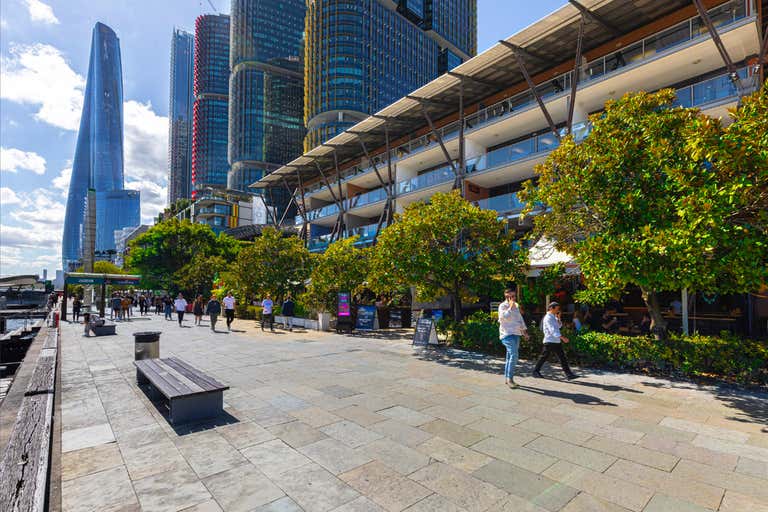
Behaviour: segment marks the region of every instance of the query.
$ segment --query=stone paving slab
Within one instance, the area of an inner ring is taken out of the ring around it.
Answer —
[[[502,361],[461,352],[415,349],[405,340],[382,340],[315,332],[261,333],[252,322],[236,321],[232,333],[212,333],[206,327],[179,326],[152,315],[117,324],[117,336],[84,338],[78,325],[62,324],[62,502],[64,511],[116,511],[399,512],[768,512],[768,393],[699,386],[640,376],[582,370],[583,378],[571,383],[554,377],[534,380],[522,369],[517,390],[508,390],[497,372]],[[153,402],[135,382],[132,332],[161,330],[160,354],[181,358],[230,386],[224,395],[225,414],[211,421],[172,426],[162,403]]]

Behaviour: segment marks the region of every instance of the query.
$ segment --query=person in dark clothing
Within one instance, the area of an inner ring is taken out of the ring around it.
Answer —
[[[210,322],[211,330],[215,332],[215,327],[218,317],[221,313],[221,304],[215,296],[213,295],[207,304],[206,309],[206,314],[210,317]]]
[[[293,316],[295,312],[295,303],[289,293],[282,305],[282,315],[285,319],[284,329],[286,326],[291,332],[293,329]]]
[[[73,309],[74,321],[77,322],[79,321],[80,312],[81,312],[82,303],[79,297],[80,296],[75,296],[74,300],[73,301]]]
[[[198,295],[193,304],[193,313],[195,317],[195,325],[201,325],[201,321],[204,313],[203,295]]]

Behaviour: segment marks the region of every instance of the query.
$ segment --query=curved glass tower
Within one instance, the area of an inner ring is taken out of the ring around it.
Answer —
[[[123,98],[120,49],[119,40],[112,29],[98,22],[93,29],[88,73],[66,210],[62,246],[62,263],[65,270],[76,266],[82,257],[84,227],[87,193],[90,188],[96,191],[96,232],[95,251],[106,254],[115,251],[114,230],[139,224],[139,191],[124,191],[123,160]]]
[[[227,175],[229,168],[227,156],[228,104],[229,74],[230,18],[225,15],[201,15],[196,21],[194,63],[194,89],[192,163],[192,198],[196,197],[198,191],[211,186],[225,188],[227,184]]]
[[[250,192],[248,187],[266,174],[301,154],[304,134],[303,119],[303,35],[305,11],[305,0],[232,0],[231,7],[232,26],[230,63],[232,71],[229,90],[229,139],[228,154],[231,167],[228,179],[229,189]],[[277,207],[282,207],[287,199],[273,195]]]
[[[305,64],[305,105],[304,118],[307,129],[304,150],[309,150],[473,56],[476,52],[476,0],[307,0]]]
[[[181,199],[189,199],[191,195],[192,118],[194,96],[193,95],[193,69],[194,39],[193,35],[180,29],[174,29],[172,38],[171,55],[170,100],[169,110],[168,203],[173,203]]]

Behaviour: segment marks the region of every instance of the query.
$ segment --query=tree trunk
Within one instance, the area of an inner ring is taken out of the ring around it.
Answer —
[[[455,291],[452,295],[452,300],[453,312],[454,320],[457,322],[461,322],[463,318],[462,304],[459,291]]]
[[[656,339],[658,341],[662,341],[666,338],[667,330],[667,323],[662,315],[657,292],[640,287],[641,291],[642,297],[648,309],[649,315],[651,319],[651,331]]]

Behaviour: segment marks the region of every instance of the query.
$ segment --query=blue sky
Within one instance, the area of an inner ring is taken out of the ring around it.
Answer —
[[[166,196],[167,134],[170,35],[174,25],[192,31],[198,14],[213,12],[207,0],[3,0],[0,4],[0,198],[0,274],[39,273],[46,267],[51,275],[60,265],[60,247],[66,197],[88,64],[91,29],[98,20],[115,29],[121,43],[124,87],[125,187],[142,190],[142,219],[148,223],[164,205]],[[478,0],[478,50],[483,50],[564,4],[566,0]],[[229,0],[211,0],[220,12],[229,13]]]

